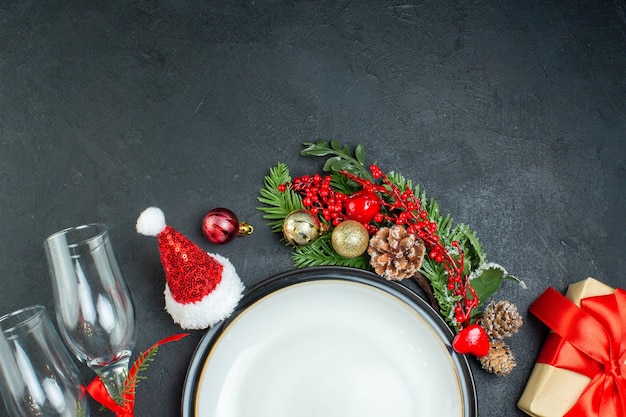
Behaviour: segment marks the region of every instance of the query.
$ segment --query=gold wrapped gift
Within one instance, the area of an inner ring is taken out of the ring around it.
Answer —
[[[534,417],[562,417],[571,409],[591,380],[591,378],[566,369],[557,368],[543,363],[536,363],[532,371],[524,391],[517,405],[523,411],[527,414]],[[579,306],[581,299],[594,296],[613,294],[616,290],[593,278],[588,278],[569,286],[565,296]]]

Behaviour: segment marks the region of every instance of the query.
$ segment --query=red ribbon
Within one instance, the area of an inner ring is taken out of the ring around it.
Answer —
[[[626,415],[626,291],[618,288],[614,294],[584,298],[580,308],[553,288],[548,288],[530,307],[530,311],[553,331],[546,341],[537,361],[559,368],[567,369],[588,376],[591,380],[582,393],[576,403],[564,417],[588,417],[592,416],[611,417],[622,417]]]
[[[113,399],[100,378],[96,377],[91,381],[87,387],[87,391],[90,395],[93,398],[105,407],[115,413],[116,417],[134,417],[135,392],[134,387],[123,392],[121,404],[117,402]],[[147,350],[140,355],[131,368],[125,382],[125,387],[132,381],[143,362],[153,349],[163,344],[179,340],[189,335],[187,334],[177,334],[163,339],[153,345]]]

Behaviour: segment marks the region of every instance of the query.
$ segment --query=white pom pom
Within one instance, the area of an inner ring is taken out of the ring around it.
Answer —
[[[148,236],[156,236],[162,232],[166,227],[164,214],[161,209],[154,207],[149,207],[142,212],[138,218],[136,224],[136,229],[138,233]]]

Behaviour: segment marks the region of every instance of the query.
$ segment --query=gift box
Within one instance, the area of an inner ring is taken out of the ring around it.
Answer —
[[[624,416],[626,411],[626,335],[626,292],[620,289],[616,290],[591,277],[569,286],[565,297],[551,287],[530,306],[530,312],[536,316],[552,330],[545,341],[518,405],[521,410],[533,417]]]

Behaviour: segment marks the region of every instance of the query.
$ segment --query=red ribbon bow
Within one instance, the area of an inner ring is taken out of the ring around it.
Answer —
[[[580,308],[553,288],[548,288],[530,307],[530,311],[554,332],[549,335],[537,361],[559,368],[567,369],[588,376],[591,380],[575,404],[564,417],[588,417],[592,416],[611,417],[626,416],[626,291],[619,289],[613,294],[591,297],[582,299]]]
[[[113,399],[100,378],[96,377],[91,381],[87,387],[87,392],[97,401],[105,407],[115,413],[116,417],[134,417],[135,391],[134,386],[122,393],[122,399],[121,404],[117,402]],[[163,339],[153,345],[147,350],[140,355],[131,368],[124,384],[126,388],[133,380],[141,365],[152,350],[163,344],[179,340],[189,335],[187,334],[177,334]]]

